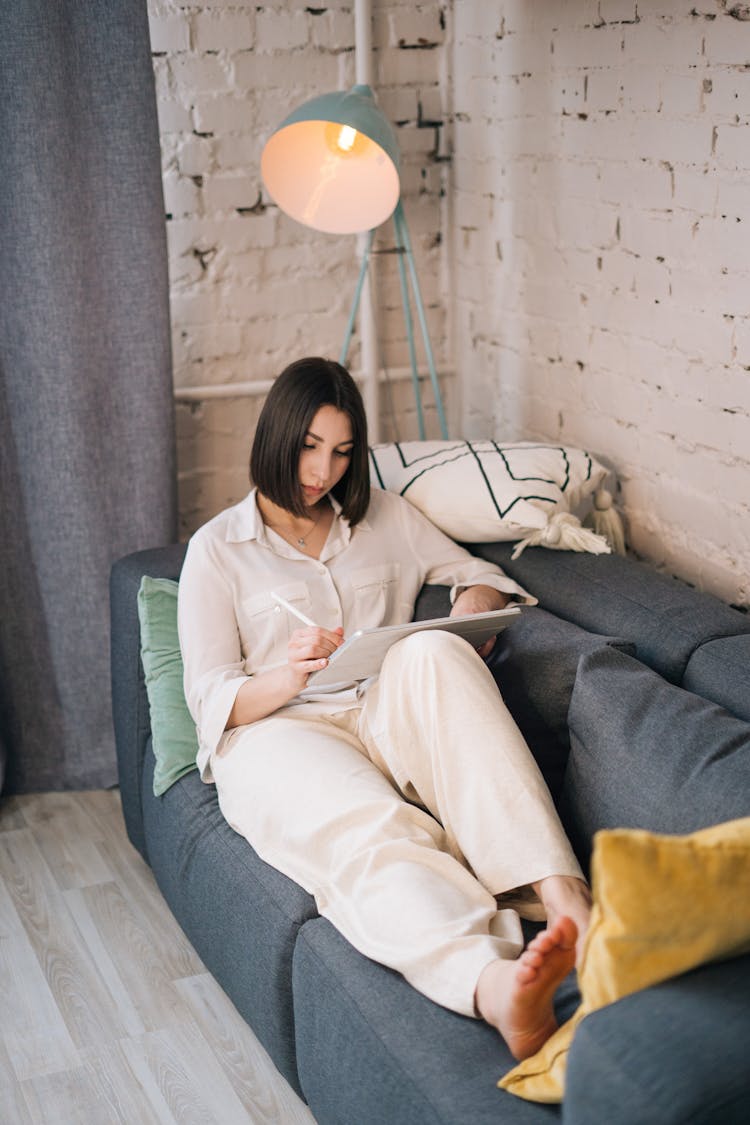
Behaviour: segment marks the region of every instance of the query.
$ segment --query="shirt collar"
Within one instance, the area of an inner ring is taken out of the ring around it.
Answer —
[[[253,488],[246,497],[230,510],[226,526],[225,537],[227,542],[241,542],[251,540],[265,540],[265,528],[256,501],[257,489]]]
[[[253,540],[275,549],[269,540],[266,528],[257,505],[257,488],[253,488],[246,497],[231,509],[226,528],[226,541],[236,543]],[[329,494],[329,500],[334,510],[335,518],[327,543],[327,548],[324,553],[328,557],[349,544],[352,531],[349,521],[341,516],[341,505],[335,497]],[[358,530],[372,530],[365,516],[356,526]]]

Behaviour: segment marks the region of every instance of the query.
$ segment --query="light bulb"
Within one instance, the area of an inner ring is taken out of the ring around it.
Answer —
[[[352,127],[347,125],[343,125],[337,138],[336,143],[338,148],[345,152],[350,152],[354,146],[357,138],[357,131]]]
[[[369,153],[373,144],[365,133],[350,125],[337,122],[326,122],[324,126],[325,142],[329,150],[339,159],[347,160],[361,158]]]

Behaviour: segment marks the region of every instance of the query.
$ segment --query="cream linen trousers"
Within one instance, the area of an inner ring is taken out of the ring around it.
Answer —
[[[247,839],[259,856],[313,894],[318,910],[363,954],[402,973],[414,987],[438,1003],[464,1015],[475,1016],[474,993],[481,970],[495,958],[516,958],[524,945],[518,911],[496,902],[496,897],[552,874],[582,876],[542,777],[483,660],[467,642],[446,632],[425,632],[412,635],[389,650],[380,675],[364,695],[361,707],[328,715],[278,714],[236,730],[210,761],[221,809],[230,826]]]

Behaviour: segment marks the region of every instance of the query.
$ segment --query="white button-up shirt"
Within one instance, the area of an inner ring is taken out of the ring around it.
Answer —
[[[180,580],[178,604],[179,633],[184,665],[184,684],[187,703],[198,729],[199,747],[197,762],[203,779],[210,782],[209,759],[221,742],[238,690],[249,677],[286,663],[289,638],[300,622],[271,598],[274,592],[326,629],[342,626],[346,636],[362,628],[410,622],[416,599],[424,583],[451,586],[451,603],[464,587],[483,583],[530,605],[537,601],[493,564],[476,558],[441,532],[409,502],[394,493],[373,489],[366,518],[352,528],[331,496],[335,517],[319,560],[302,553],[265,525],[256,504],[256,490],[200,528],[190,540]],[[334,712],[356,705],[364,685],[326,693],[308,688],[282,708]]]

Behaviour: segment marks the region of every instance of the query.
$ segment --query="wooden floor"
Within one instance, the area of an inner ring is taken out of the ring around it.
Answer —
[[[165,905],[149,869],[126,839],[118,793],[109,791],[25,795],[0,800],[0,1121],[5,1125],[172,1125],[315,1125],[311,1113],[279,1075],[258,1041],[202,964]]]

